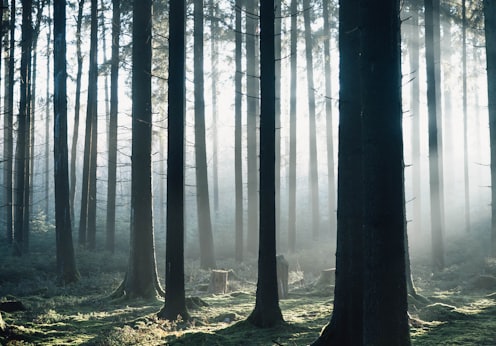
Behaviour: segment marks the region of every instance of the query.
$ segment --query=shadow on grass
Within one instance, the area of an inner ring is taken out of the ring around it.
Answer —
[[[188,332],[179,337],[170,337],[166,339],[167,345],[179,345],[232,346],[237,346],[248,345],[252,346],[263,345],[305,345],[316,339],[316,334],[314,329],[302,324],[292,324],[284,323],[277,327],[264,329],[255,327],[250,323],[244,320],[222,329],[218,329],[211,332]]]

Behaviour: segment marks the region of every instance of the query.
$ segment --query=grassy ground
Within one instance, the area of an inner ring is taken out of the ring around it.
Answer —
[[[263,330],[255,328],[245,321],[255,304],[255,260],[239,266],[228,260],[218,262],[221,267],[233,269],[236,276],[230,282],[230,292],[213,296],[203,291],[209,279],[209,272],[198,270],[198,262],[187,261],[187,295],[201,298],[206,307],[191,301],[190,310],[193,319],[187,322],[167,323],[155,317],[164,302],[158,299],[149,301],[113,301],[107,297],[119,284],[125,270],[126,252],[119,253],[114,256],[81,252],[77,256],[82,279],[79,283],[65,287],[56,286],[53,271],[54,258],[41,251],[24,258],[10,257],[6,248],[0,248],[0,301],[18,300],[23,303],[27,310],[1,314],[10,327],[9,336],[0,337],[1,344],[18,345],[252,345],[306,345],[314,341],[332,313],[332,288],[321,288],[314,285],[320,269],[314,267],[326,265],[311,255],[322,257],[321,253],[312,251],[298,257],[290,257],[290,294],[280,304],[286,323],[276,328]],[[487,259],[468,250],[456,250],[458,254],[445,270],[433,275],[422,259],[414,261],[414,279],[419,291],[429,301],[410,299],[412,345],[496,345],[496,293],[496,261]]]

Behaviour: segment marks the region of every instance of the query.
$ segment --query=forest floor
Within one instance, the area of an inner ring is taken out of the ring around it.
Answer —
[[[198,269],[198,261],[188,260],[186,264],[186,278],[187,296],[201,299],[189,299],[189,310],[193,320],[170,323],[157,319],[156,314],[163,305],[163,300],[112,300],[108,297],[119,284],[127,263],[126,251],[118,252],[114,256],[104,253],[77,252],[81,280],[76,284],[64,287],[55,285],[53,265],[55,259],[45,251],[33,250],[30,256],[19,258],[11,256],[8,248],[0,247],[0,302],[13,301],[22,303],[26,310],[1,313],[9,329],[0,339],[2,345],[242,345],[307,345],[317,338],[321,329],[329,320],[332,311],[333,287],[322,287],[317,284],[321,268],[311,265],[317,263],[321,266],[326,252],[313,250],[289,257],[289,298],[279,301],[286,323],[276,328],[259,330],[245,321],[255,303],[256,259],[238,265],[232,260],[218,261],[219,267],[232,270],[229,282],[229,291],[224,294],[210,294],[206,291],[211,273]],[[448,249],[447,257],[451,259],[445,270],[432,275],[426,255],[413,258],[413,278],[419,292],[425,299],[410,298],[411,333],[413,345],[496,345],[496,260],[486,258],[463,240],[459,240]]]

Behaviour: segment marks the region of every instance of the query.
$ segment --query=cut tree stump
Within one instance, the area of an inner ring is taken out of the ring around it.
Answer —
[[[210,279],[209,290],[210,293],[227,293],[228,275],[229,272],[225,270],[212,270]]]
[[[317,282],[317,286],[327,286],[334,285],[335,281],[335,268],[330,268],[328,269],[322,270],[319,278]]]
[[[277,271],[278,291],[278,295],[279,299],[283,299],[287,298],[288,294],[288,278],[289,264],[287,260],[285,259],[283,255],[279,255],[276,257],[277,263]]]

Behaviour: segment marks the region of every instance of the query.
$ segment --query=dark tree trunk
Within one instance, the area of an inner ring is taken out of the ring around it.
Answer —
[[[297,49],[298,33],[297,22],[298,0],[291,0],[291,5],[290,9],[291,15],[291,28],[290,51],[290,71],[291,75],[290,88],[290,121],[289,125],[290,129],[289,140],[289,195],[288,226],[288,243],[289,251],[293,253],[296,251],[296,158],[297,150],[296,146],[297,142],[296,133],[297,91]]]
[[[257,64],[256,53],[256,35],[258,4],[257,0],[245,0],[246,26],[246,39],[245,43],[246,53],[246,82],[247,104],[247,197],[247,207],[248,211],[247,230],[247,248],[249,252],[256,253],[258,246],[258,238],[257,233],[259,218],[257,210],[258,203],[257,154],[257,113],[259,101],[259,88],[256,64]]]
[[[496,3],[491,0],[484,0],[484,7],[485,29],[487,72],[488,93],[489,127],[490,132],[491,166],[491,196],[492,200],[491,209],[491,253],[492,257],[496,257],[496,171]]]
[[[140,0],[139,4],[135,1],[133,7],[133,37],[132,59],[133,63],[132,76],[132,166],[130,252],[128,271],[124,283],[124,293],[130,298],[140,297],[145,298],[152,298],[156,296],[157,290],[162,293],[158,283],[156,267],[152,205],[152,165],[151,158],[152,136],[152,112],[151,71],[152,47],[151,43],[152,13],[152,0]]]
[[[281,201],[280,195],[281,185],[281,146],[281,37],[282,33],[281,28],[282,24],[281,9],[281,0],[275,0],[274,2],[275,10],[275,34],[274,38],[275,44],[275,180],[276,226],[276,238],[277,250],[280,250],[280,235],[281,231],[280,227],[281,223],[281,207],[280,209]]]
[[[90,43],[89,66],[87,108],[85,137],[84,158],[82,184],[81,211],[79,233],[79,244],[93,250],[95,246],[96,226],[96,166],[97,112],[97,80],[98,76],[97,43],[98,38],[97,35],[98,24],[97,9],[97,0],[91,0],[91,26]]]
[[[14,253],[19,256],[27,252],[29,240],[27,216],[26,207],[29,202],[28,194],[29,188],[29,182],[25,180],[29,172],[29,156],[26,154],[29,152],[30,132],[30,119],[31,61],[33,29],[32,28],[32,0],[21,0],[22,8],[22,27],[21,50],[20,85],[20,94],[18,124],[18,137],[16,149],[16,165],[15,169],[16,179],[15,184],[16,192],[15,207],[14,230]]]
[[[361,23],[361,41],[362,111],[363,181],[364,282],[366,286],[363,298],[363,345],[401,345],[405,346],[410,345],[405,267],[405,230],[404,197],[402,120],[401,97],[400,0],[386,0],[379,2],[372,0],[362,0]]]
[[[112,0],[112,45],[111,68],[111,83],[110,108],[108,152],[108,176],[107,199],[106,234],[106,249],[112,253],[114,252],[115,242],[116,192],[116,178],[117,156],[118,102],[119,56],[120,24],[120,0]]]
[[[84,0],[79,0],[78,14],[76,26],[76,44],[77,66],[75,100],[75,111],[73,133],[71,151],[70,176],[70,194],[69,199],[71,214],[71,219],[74,223],[75,219],[74,204],[75,200],[76,184],[76,162],[77,146],[79,130],[79,122],[81,87],[83,61],[83,57],[81,51],[81,43],[82,45],[81,34],[82,20],[83,14]],[[81,230],[79,233],[79,243],[81,246]]]
[[[431,217],[432,247],[433,264],[434,268],[438,270],[444,268],[444,246],[442,224],[441,177],[439,152],[441,149],[438,142],[438,108],[437,104],[439,101],[436,96],[436,84],[440,82],[436,77],[435,60],[435,23],[440,21],[434,19],[439,17],[439,12],[435,10],[434,2],[438,2],[440,0],[425,0],[425,29],[426,51],[427,83],[427,94],[429,127],[429,173],[430,183]]]
[[[309,182],[310,188],[311,212],[312,218],[311,222],[312,236],[315,241],[319,238],[320,228],[319,194],[318,187],[318,171],[316,133],[315,89],[314,89],[313,66],[313,41],[311,27],[311,21],[310,10],[311,12],[310,0],[303,0],[304,14],[305,36],[305,47],[307,70],[307,85],[309,116]]]
[[[235,75],[235,228],[235,255],[237,263],[243,260],[244,241],[243,243],[243,189],[242,166],[242,76],[243,76],[241,63],[242,57],[242,43],[241,26],[242,0],[236,0],[235,5],[235,62],[236,66]]]
[[[5,214],[7,240],[10,245],[14,240],[13,215],[13,141],[13,114],[14,82],[14,62],[15,40],[15,0],[11,0],[10,6],[9,25],[9,34],[6,38],[6,59],[5,57],[6,65],[5,71],[6,76],[5,83],[5,95],[4,142],[4,176],[5,194],[6,216]],[[8,55],[7,53],[8,46]]]
[[[158,314],[161,319],[176,320],[180,315],[184,321],[190,318],[186,306],[184,280],[184,131],[185,111],[184,107],[185,99],[185,17],[186,4],[184,0],[170,0],[169,19],[169,47],[175,47],[169,51],[168,128],[168,153],[167,182],[167,223],[166,246],[166,270],[165,274],[166,288],[165,305]]]
[[[105,13],[106,9],[104,0],[100,0],[100,17],[101,35],[102,33],[101,40],[102,46],[103,64],[106,65],[108,64],[107,55],[107,37],[105,21]],[[108,75],[107,69],[105,66],[105,71],[103,76],[104,78],[104,94],[105,114],[106,134],[110,133],[110,128],[109,130],[110,122],[110,109],[109,90]],[[106,139],[109,141],[109,138]]]
[[[257,327],[269,328],[284,322],[278,302],[277,268],[276,261],[276,218],[275,183],[275,115],[276,111],[275,106],[276,91],[275,86],[275,75],[274,0],[262,0],[260,10],[261,34],[260,38],[261,82],[261,112],[260,135],[260,203],[259,207],[260,217],[259,235],[260,239],[258,263],[258,277],[255,307],[248,320]]]
[[[72,229],[70,216],[69,199],[68,158],[67,133],[67,88],[66,83],[67,77],[66,54],[66,0],[54,0],[54,10],[53,14],[54,24],[54,131],[54,158],[55,206],[56,240],[57,270],[60,281],[65,284],[77,281],[80,277],[76,268],[72,236]]]
[[[203,0],[195,0],[194,5],[194,85],[195,107],[195,138],[196,192],[199,240],[200,242],[200,265],[202,269],[215,268],[214,249],[210,208],[206,154],[205,127],[204,77],[203,72],[203,7]]]
[[[339,118],[338,165],[337,226],[336,268],[333,312],[330,322],[313,345],[334,345],[353,346],[362,344],[363,330],[363,272],[362,207],[363,203],[362,168],[361,102],[360,97],[361,91],[360,72],[357,67],[360,63],[360,31],[355,29],[361,25],[355,11],[360,5],[360,0],[340,0],[339,5],[339,49],[340,53],[339,68]]]
[[[329,7],[328,0],[324,0],[323,3],[324,31],[324,54],[325,76],[325,92],[326,98],[325,102],[326,118],[326,130],[327,134],[326,138],[327,150],[328,187],[328,214],[330,231],[333,237],[336,235],[336,216],[335,212],[336,206],[336,191],[335,184],[334,163],[333,122],[332,99],[331,70],[330,42],[331,34]]]

